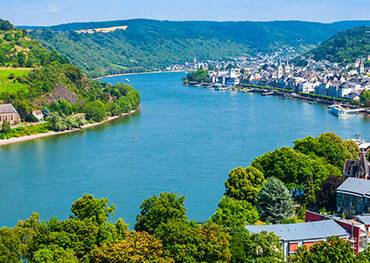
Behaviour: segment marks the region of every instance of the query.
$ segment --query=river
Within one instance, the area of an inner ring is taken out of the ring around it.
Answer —
[[[120,216],[133,227],[141,203],[144,199],[161,192],[168,191],[186,196],[187,213],[190,218],[199,221],[205,220],[213,213],[224,190],[224,182],[230,169],[239,166],[246,166],[258,155],[276,148],[289,145],[296,139],[311,135],[316,136],[323,132],[335,132],[345,138],[352,138],[356,133],[370,140],[370,120],[360,116],[352,116],[346,119],[339,119],[329,113],[326,106],[276,97],[263,97],[257,94],[217,92],[206,89],[186,87],[182,86],[181,79],[184,73],[164,73],[160,74],[146,74],[114,77],[104,80],[113,83],[123,81],[127,78],[141,92],[142,100],[141,113],[110,124],[80,132],[6,146],[0,148],[0,225],[14,226],[17,220],[26,218],[34,211],[39,212],[44,220],[54,216],[64,220],[69,216],[71,203],[85,193],[91,193],[98,197],[106,197],[117,206],[113,220]]]

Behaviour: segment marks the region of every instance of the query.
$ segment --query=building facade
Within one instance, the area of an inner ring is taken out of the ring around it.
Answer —
[[[15,108],[14,108],[12,104],[1,104],[0,107],[0,125],[2,125],[5,121],[9,123],[10,125],[14,125],[20,122],[21,120],[19,115]]]
[[[338,187],[336,191],[337,207],[337,212],[342,213],[348,216],[352,216],[365,214],[370,213],[370,180],[355,178],[350,177],[346,179],[344,183]]]
[[[359,158],[355,160],[346,160],[343,171],[343,175],[346,177],[352,177],[366,179],[370,179],[370,164],[366,157],[368,152],[370,148],[365,144],[363,144],[363,147],[360,147],[360,151]]]
[[[288,260],[289,256],[297,253],[299,247],[304,247],[308,248],[318,243],[325,241],[329,238],[334,236],[338,237],[342,239],[349,239],[350,235],[346,229],[345,229],[333,220],[330,219],[326,220],[320,220],[312,222],[308,222],[291,224],[260,225],[245,226],[247,230],[252,233],[271,232],[278,236],[280,239],[285,260]]]

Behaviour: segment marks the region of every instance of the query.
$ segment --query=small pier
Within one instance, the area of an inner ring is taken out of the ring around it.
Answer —
[[[354,114],[363,113],[368,111],[364,108],[360,108],[350,109],[345,108],[341,105],[337,104],[338,105],[333,105],[329,106],[330,110],[331,113],[337,116],[344,116]]]

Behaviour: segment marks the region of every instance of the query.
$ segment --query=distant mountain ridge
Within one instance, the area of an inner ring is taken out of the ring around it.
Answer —
[[[195,57],[201,60],[218,59],[243,55],[260,51],[271,51],[280,47],[298,47],[316,45],[328,39],[339,32],[357,26],[370,25],[370,21],[345,21],[328,24],[311,22],[293,21],[253,22],[246,21],[238,22],[181,21],[165,21],[142,19],[129,20],[64,24],[55,26],[30,28],[32,36],[42,42],[45,46],[58,51],[93,76],[134,71],[152,70],[159,69],[172,64],[190,61]],[[127,30],[118,30],[110,33],[78,34],[74,31],[117,26],[128,26]]]

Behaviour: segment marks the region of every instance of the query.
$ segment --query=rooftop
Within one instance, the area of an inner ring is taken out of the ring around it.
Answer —
[[[351,178],[347,178],[345,182],[337,188],[337,192],[346,194],[350,194],[354,195],[363,196],[368,195],[366,196],[370,197],[370,180],[355,178],[349,177]]]
[[[9,113],[17,113],[16,109],[14,108],[12,104],[0,104],[0,114]]]
[[[246,226],[247,230],[252,233],[269,232],[273,232],[282,240],[286,241],[309,240],[314,240],[326,238],[333,236],[349,236],[348,232],[333,220],[322,220],[324,221],[307,222],[303,223],[289,224],[261,225],[254,225]]]
[[[370,225],[370,215],[363,215],[361,216],[357,216],[357,219],[361,222],[366,225]]]

